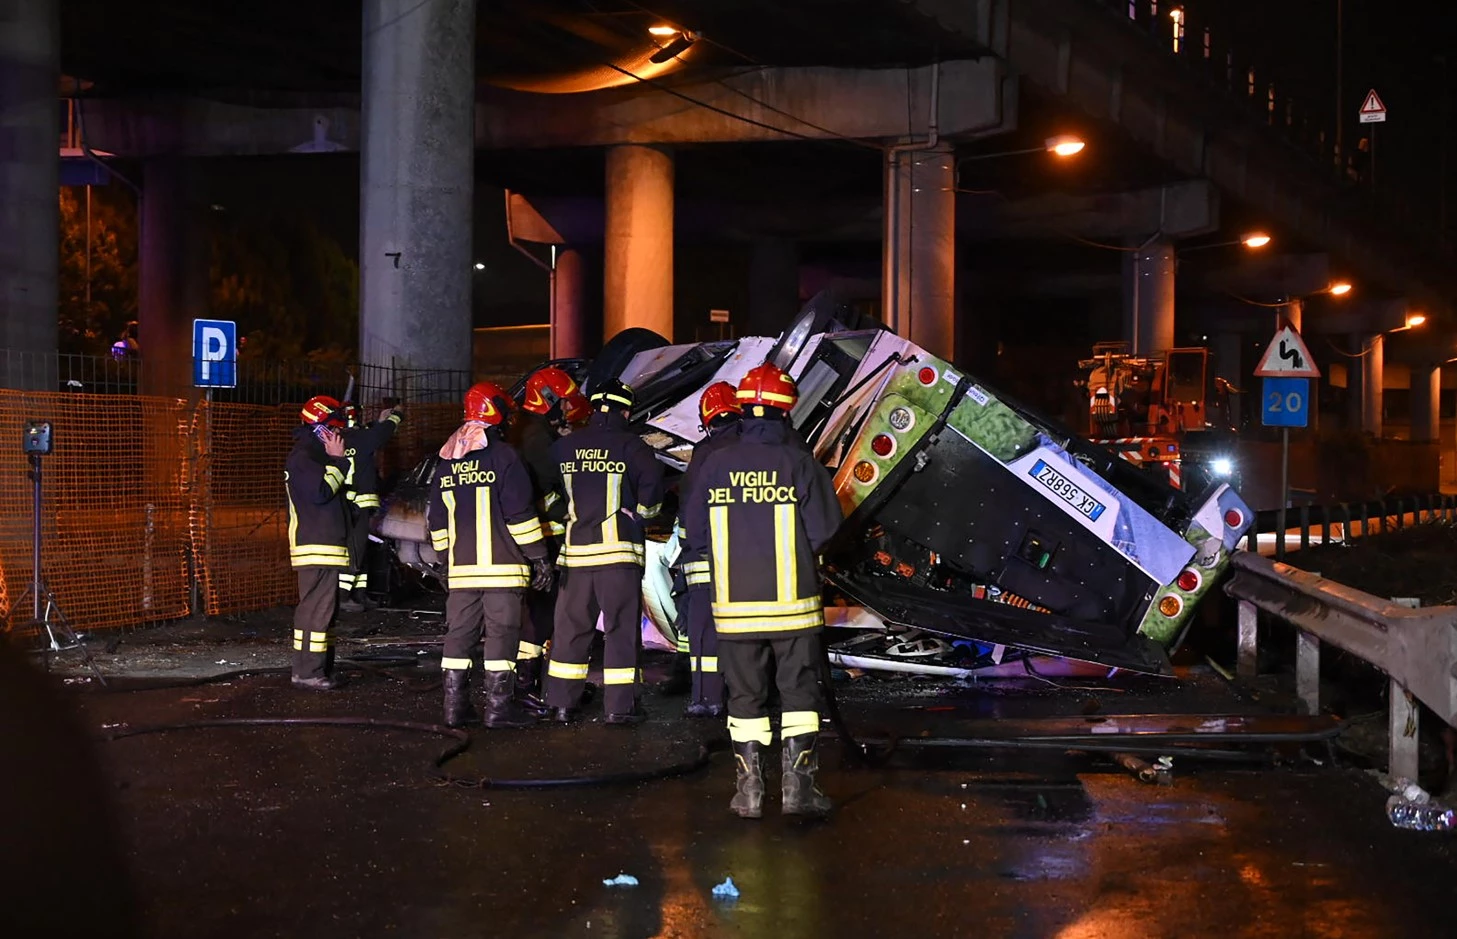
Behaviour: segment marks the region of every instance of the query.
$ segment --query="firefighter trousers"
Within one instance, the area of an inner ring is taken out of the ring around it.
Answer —
[[[483,665],[486,672],[514,671],[521,628],[522,592],[515,589],[492,588],[488,589],[453,589],[448,592],[446,603],[447,630],[442,657],[442,668],[448,670],[469,670],[484,641]]]
[[[781,737],[786,738],[818,732],[823,693],[818,681],[819,636],[815,633],[802,633],[790,637],[771,639],[720,638],[719,656],[728,690],[728,723],[731,739],[738,743],[753,741],[766,746],[773,741],[768,705],[772,683],[777,684],[782,704]]]
[[[520,636],[520,644],[517,657],[520,661],[541,658],[544,654],[545,646],[552,637],[558,589],[555,583],[550,591],[527,590],[525,596],[525,607]],[[557,539],[547,538],[548,560],[554,564],[559,552],[559,543]]]
[[[723,706],[725,690],[719,659],[719,640],[712,615],[710,586],[706,585],[695,585],[688,588],[682,601],[686,608],[684,614],[690,658],[692,681],[692,701],[718,706]]]
[[[374,510],[370,508],[362,508],[350,503],[347,510],[349,514],[348,543],[350,558],[350,566],[340,572],[339,586],[346,594],[355,590],[364,591],[368,589],[368,556],[369,536]]]
[[[292,671],[294,677],[302,679],[326,677],[332,671],[333,657],[333,642],[331,630],[337,610],[340,567],[303,567],[296,569],[299,597],[294,617]]]
[[[588,671],[590,651],[599,611],[604,618],[604,711],[609,714],[625,714],[634,711],[638,690],[638,660],[641,643],[641,596],[643,568],[636,564],[564,569],[557,602],[550,660],[548,664],[547,703],[553,707],[576,709],[580,704]]]

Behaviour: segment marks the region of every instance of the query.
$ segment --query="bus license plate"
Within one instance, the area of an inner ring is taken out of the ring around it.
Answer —
[[[1077,485],[1044,461],[1039,458],[1030,471],[1030,475],[1071,506],[1078,512],[1091,520],[1097,520],[1104,511],[1106,506],[1084,491]]]

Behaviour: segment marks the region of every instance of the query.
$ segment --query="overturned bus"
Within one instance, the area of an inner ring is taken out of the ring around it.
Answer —
[[[831,603],[864,608],[859,621],[918,629],[933,635],[1156,674],[1169,672],[1168,653],[1181,641],[1200,602],[1214,587],[1254,516],[1230,485],[1218,483],[1202,493],[1183,492],[1117,458],[1115,454],[1027,411],[992,387],[883,328],[851,328],[853,319],[825,297],[818,297],[781,336],[674,345],[643,329],[619,334],[595,360],[554,362],[575,373],[585,388],[618,377],[637,391],[633,422],[664,464],[681,472],[703,436],[696,407],[701,390],[715,381],[737,382],[752,367],[768,359],[788,371],[799,382],[800,398],[790,419],[833,476],[846,520],[824,556],[824,576]],[[442,568],[425,535],[422,512],[434,460],[427,460],[398,487],[377,528],[402,563],[435,577]],[[674,636],[676,613],[669,570],[678,549],[669,523],[649,546],[643,609],[661,635]]]

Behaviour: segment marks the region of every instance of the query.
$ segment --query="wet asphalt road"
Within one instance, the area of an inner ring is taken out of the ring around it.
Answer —
[[[844,770],[830,749],[823,786],[840,804],[834,821],[820,824],[769,817],[755,824],[727,814],[733,772],[722,754],[695,776],[625,788],[519,792],[445,787],[427,780],[424,768],[448,740],[397,731],[320,728],[193,730],[104,743],[100,751],[149,936],[349,937],[366,936],[672,937],[971,936],[1046,937],[1270,936],[1454,936],[1451,902],[1457,862],[1449,837],[1394,831],[1384,821],[1384,792],[1366,773],[1295,760],[1280,768],[1177,763],[1173,787],[1145,786],[1099,758],[1029,753],[939,753],[873,769]],[[408,669],[391,680],[374,673],[333,696],[298,694],[273,675],[183,689],[74,696],[88,728],[255,715],[353,715],[436,721],[439,693],[416,691],[433,673]],[[1216,687],[1135,680],[1120,692],[1057,691],[1036,684],[939,694],[905,683],[852,686],[844,696],[852,724],[911,733],[974,715],[1248,709]],[[476,732],[474,746],[448,767],[460,775],[550,776],[602,772],[684,759],[721,728],[677,719],[680,700],[648,699],[657,720],[634,729],[587,725],[509,733]],[[742,892],[737,902],[714,899],[710,888],[731,876]],[[604,887],[620,871],[639,878],[638,887]]]

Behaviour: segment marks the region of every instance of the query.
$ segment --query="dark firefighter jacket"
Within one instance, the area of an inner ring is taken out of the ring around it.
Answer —
[[[285,475],[289,514],[288,532],[291,564],[294,568],[311,567],[348,567],[350,562],[347,540],[344,501],[341,495],[349,465],[347,458],[329,458],[310,426],[301,426],[295,430],[295,445],[286,460]]]
[[[426,515],[434,548],[447,556],[449,589],[526,588],[530,581],[529,560],[546,558],[545,542],[533,500],[529,475],[519,455],[495,430],[486,434],[486,446],[454,460],[440,460],[435,471]]]
[[[558,564],[567,568],[644,565],[643,520],[654,518],[660,511],[663,494],[663,466],[640,437],[629,431],[626,420],[616,413],[594,412],[588,425],[557,441],[551,451],[561,474],[568,515],[566,533]]]
[[[707,545],[711,574],[712,612],[720,639],[770,639],[819,629],[824,624],[817,556],[843,520],[830,475],[806,450],[791,443],[790,429],[780,421],[745,417],[739,438],[710,455],[695,474],[693,491],[685,499],[686,526],[690,543]]]
[[[381,505],[379,493],[379,477],[376,455],[389,441],[402,419],[398,413],[392,413],[387,420],[373,422],[368,425],[346,429],[343,433],[345,444],[345,453],[350,465],[346,478],[347,498],[359,508],[377,508]]]
[[[560,537],[565,531],[567,512],[559,469],[550,449],[558,438],[546,417],[527,411],[521,411],[512,426],[512,444],[518,451],[525,464],[531,479],[533,495],[541,515],[546,533],[553,537]]]
[[[688,468],[679,484],[680,503],[677,530],[680,545],[679,560],[688,586],[706,586],[710,581],[710,567],[706,555],[706,544],[690,542],[685,525],[684,501],[694,490],[695,470],[703,465],[711,454],[738,440],[742,427],[741,420],[731,420],[710,428],[706,437],[694,447]]]

